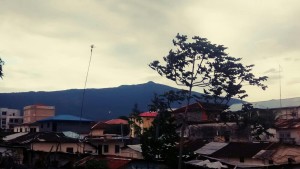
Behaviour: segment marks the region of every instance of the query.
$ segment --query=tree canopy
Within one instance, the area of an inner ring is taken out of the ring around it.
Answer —
[[[251,85],[260,87],[264,90],[268,87],[261,82],[268,80],[266,76],[256,78],[252,72],[254,65],[243,65],[241,62],[241,58],[236,58],[228,55],[225,51],[227,48],[222,45],[213,44],[205,38],[203,38],[196,36],[192,37],[193,41],[189,41],[186,35],[179,35],[179,33],[173,41],[175,48],[170,50],[167,56],[163,57],[164,64],[157,60],[153,61],[149,66],[163,76],[175,82],[179,85],[190,87],[201,87],[208,98],[214,100],[214,102],[222,104],[227,104],[233,96],[242,99],[248,96],[246,92],[243,88],[244,85]]]
[[[227,105],[231,98],[236,97],[240,99],[243,99],[248,96],[243,86],[246,85],[258,86],[264,90],[268,87],[262,83],[267,80],[267,76],[255,77],[252,71],[254,65],[243,65],[241,62],[241,58],[236,58],[228,55],[225,51],[227,48],[222,45],[213,44],[205,38],[197,36],[192,37],[192,41],[188,40],[187,36],[178,34],[173,41],[174,49],[170,50],[167,56],[163,57],[163,63],[157,60],[156,60],[149,64],[150,67],[161,75],[173,81],[179,85],[188,87],[188,94],[186,98],[186,108],[183,117],[180,135],[180,145],[178,169],[181,169],[183,148],[183,134],[186,125],[188,108],[192,97],[192,91],[194,87],[202,88],[206,100],[212,101],[217,104],[223,104]]]

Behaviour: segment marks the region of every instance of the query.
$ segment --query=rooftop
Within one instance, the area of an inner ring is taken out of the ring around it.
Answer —
[[[138,115],[141,117],[156,117],[158,113],[156,112],[144,112]]]
[[[128,121],[123,119],[112,119],[105,122],[107,124],[128,124]]]
[[[38,121],[39,122],[54,121],[74,121],[81,122],[79,121],[84,122],[93,122],[93,120],[85,119],[86,118],[81,118],[76,116],[70,115],[56,115],[58,116],[54,116],[43,119]]]

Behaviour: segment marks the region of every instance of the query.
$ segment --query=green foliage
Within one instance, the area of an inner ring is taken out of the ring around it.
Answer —
[[[152,62],[149,66],[156,71],[162,76],[164,76],[169,79],[176,82],[178,85],[182,85],[190,87],[201,87],[206,95],[206,99],[213,99],[217,103],[227,104],[232,97],[237,97],[241,99],[247,97],[246,91],[242,88],[244,84],[256,86],[266,89],[266,86],[261,82],[267,80],[266,76],[256,78],[251,72],[254,65],[249,65],[245,66],[240,62],[242,58],[235,58],[228,55],[225,51],[227,48],[222,45],[213,44],[206,39],[196,36],[192,38],[193,42],[189,42],[187,36],[178,34],[173,42],[175,49],[170,50],[168,55],[162,58],[166,64],[162,64],[157,60]]]
[[[3,71],[2,66],[4,65],[4,61],[1,60],[1,57],[0,59],[0,76],[2,79],[3,75]]]
[[[102,160],[90,160],[89,162],[88,160],[85,166],[85,169],[107,169],[108,167],[106,161]]]
[[[238,116],[237,123],[239,127],[239,130],[249,130],[251,134],[252,137],[258,140],[260,140],[263,135],[269,136],[273,136],[273,134],[269,133],[268,129],[273,128],[275,123],[275,114],[269,110],[260,110],[253,108],[252,104],[243,104],[242,110],[240,111]]]
[[[184,132],[187,118],[187,112],[191,97],[191,93],[194,87],[199,87],[203,90],[205,99],[212,101],[217,104],[222,104],[227,105],[233,96],[242,99],[248,96],[246,92],[243,88],[244,85],[258,86],[264,90],[268,87],[261,82],[268,80],[266,76],[260,77],[255,77],[251,72],[254,66],[255,65],[248,65],[244,66],[241,62],[241,58],[235,58],[228,55],[225,51],[227,48],[222,45],[213,44],[209,41],[207,39],[196,36],[192,37],[192,41],[188,41],[187,36],[178,34],[174,40],[173,39],[174,49],[170,50],[167,56],[163,57],[164,64],[161,64],[157,59],[148,65],[161,75],[173,81],[178,85],[185,86],[189,88],[188,96],[186,97],[187,105],[186,103],[187,108],[185,111],[182,122],[181,133],[179,159],[179,163],[178,168],[181,168],[182,155],[183,133]]]
[[[177,126],[175,122],[175,118],[171,116],[172,107],[174,103],[179,104],[187,98],[187,91],[181,90],[183,91],[168,91],[161,95],[157,95],[155,94],[149,107],[151,111],[157,111],[158,115],[153,122],[153,126],[152,126],[143,133],[141,137],[142,150],[144,158],[149,161],[153,161],[157,160],[164,161],[165,164],[174,169],[178,164],[178,144],[179,138],[178,133],[176,133]],[[185,152],[185,154],[192,154],[189,152]]]
[[[144,158],[149,161],[158,160],[168,161],[175,154],[176,160],[177,158],[177,153],[176,142],[178,142],[179,137],[177,133],[176,132],[176,126],[174,122],[174,119],[168,111],[164,111],[166,112],[160,112],[158,116],[153,122],[153,126],[152,126],[143,133],[141,137],[141,141],[143,153]]]

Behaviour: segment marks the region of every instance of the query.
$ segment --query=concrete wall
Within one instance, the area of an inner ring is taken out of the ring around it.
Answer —
[[[100,147],[102,144],[102,154],[107,155],[120,155],[122,150],[121,149],[124,145],[124,143],[120,142],[109,142],[105,143],[101,143]],[[119,147],[119,153],[116,153],[115,150],[115,146],[118,145]],[[105,148],[103,148],[107,145],[108,147],[108,152],[105,152]]]
[[[5,130],[12,129],[15,125],[22,124],[23,122],[23,115],[22,117],[20,111],[16,109],[0,108],[0,127],[3,129],[7,129]]]
[[[104,136],[104,130],[102,129],[93,129],[90,131],[90,135],[93,136],[97,136],[95,137],[100,136]]]
[[[143,159],[143,157],[142,153],[134,150],[130,148],[125,148],[124,150],[123,148],[120,154],[120,156],[125,157],[139,159]]]
[[[32,123],[42,119],[44,119],[48,117],[51,117],[55,115],[55,107],[53,106],[35,105],[32,105],[24,107],[24,123]]]

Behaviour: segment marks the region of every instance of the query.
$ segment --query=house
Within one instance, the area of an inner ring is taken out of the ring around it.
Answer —
[[[294,119],[282,120],[278,119],[275,124],[276,130],[276,137],[278,140],[279,141],[283,143],[300,145],[300,134],[299,136],[300,130],[300,119]]]
[[[141,134],[145,131],[143,130],[150,128],[152,125],[152,123],[158,114],[157,112],[144,112],[139,114],[139,119],[133,117],[129,117],[132,119],[130,120],[134,122],[135,123],[130,125],[130,136],[134,138],[135,136],[136,138],[136,130],[135,125],[139,127],[141,130]]]
[[[39,126],[34,122],[37,122],[39,120],[54,116],[55,114],[55,108],[54,106],[50,106],[39,104],[35,104],[37,105],[33,105],[25,106],[23,109],[23,123],[21,124],[15,125],[13,129],[14,132],[38,132],[40,131]]]
[[[28,133],[17,137],[13,137],[10,139],[6,139],[5,142],[7,145],[16,146],[22,146],[31,151],[53,152],[72,153],[70,154],[79,153],[96,153],[96,148],[87,142],[83,141],[78,138],[74,138],[67,136],[69,135],[64,133],[50,132],[41,132],[35,133],[31,132],[33,133]]]
[[[128,145],[122,148],[121,147],[121,152],[120,156],[125,157],[136,159],[143,159],[142,151],[141,146],[142,145],[139,144],[135,145]]]
[[[95,154],[97,150],[94,146],[74,133],[70,135],[70,132],[57,133],[57,132],[33,132],[29,133],[17,133],[9,135],[4,138],[3,146],[7,148],[16,150],[18,148],[19,151],[15,151],[14,158],[18,157],[19,161],[19,164],[23,164],[37,168],[47,168],[50,166],[56,167],[63,166],[67,165],[73,161],[77,160],[80,154]]]
[[[231,166],[236,166],[236,168],[268,167],[274,165],[273,155],[280,145],[276,143],[271,143],[249,142],[234,142],[226,143],[210,142],[204,146],[194,152],[199,154],[203,157],[210,160],[218,161],[224,164],[227,164]],[[269,152],[269,156],[264,158],[258,158],[258,155],[263,152]]]
[[[85,134],[87,135],[90,131],[90,128],[94,122],[93,120],[86,119],[71,115],[59,115],[50,117],[40,120],[39,120],[35,123],[38,125],[40,133],[41,132],[58,132],[71,131],[76,133]]]
[[[121,148],[123,147],[130,142],[130,138],[128,137],[129,133],[129,128],[128,121],[121,119],[113,119],[106,121],[102,122],[98,122],[98,123],[92,126],[89,136],[85,137],[94,145],[97,146],[98,154],[107,155],[113,155],[120,156],[121,152]]]
[[[96,147],[97,147],[97,153],[100,155],[111,155],[120,156],[122,152],[121,148],[130,143],[130,138],[128,137],[122,137],[110,134],[109,134],[104,137],[86,137],[87,141],[89,142]]]
[[[225,110],[225,106],[223,105],[208,103],[204,102],[198,102],[191,104],[188,106],[187,113],[187,122],[190,123],[197,123],[209,121],[218,121],[220,113],[224,111]],[[177,121],[181,119],[184,115],[187,106],[184,106],[173,111],[172,113]]]
[[[25,133],[30,132],[39,132],[39,128],[37,124],[35,123],[25,123],[17,125],[14,126],[13,131],[17,133],[20,132],[20,133],[25,132]]]
[[[297,98],[278,99],[274,99],[266,101],[254,102],[250,103],[254,106],[253,107],[259,110],[267,110],[275,114],[277,119],[295,119],[300,118],[300,97],[295,97]],[[234,104],[230,106],[230,109],[233,111],[237,111],[241,110],[242,106],[242,103],[237,103],[239,104]],[[260,114],[263,111],[259,111]]]
[[[1,129],[6,130],[6,131],[13,130],[13,128],[15,125],[22,124],[23,122],[23,116],[21,116],[20,111],[16,109],[0,108],[0,125]]]
[[[127,136],[129,133],[129,125],[127,120],[121,119],[110,119],[112,120],[104,121],[100,121],[91,127],[90,133],[89,136],[92,137],[105,137],[109,135],[122,136]]]

